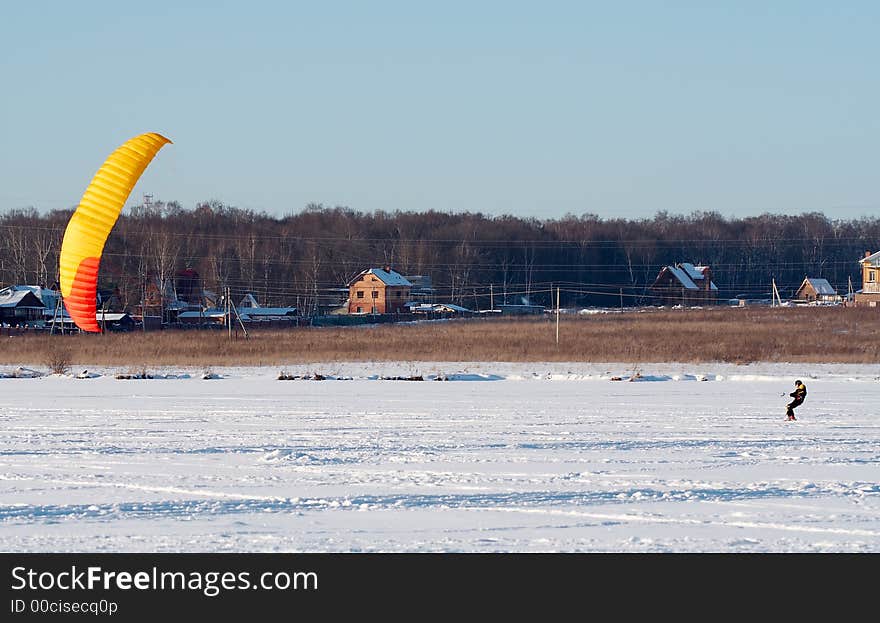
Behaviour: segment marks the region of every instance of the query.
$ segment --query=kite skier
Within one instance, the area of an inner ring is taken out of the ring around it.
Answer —
[[[791,421],[796,420],[794,409],[803,403],[807,394],[807,388],[801,380],[795,380],[795,391],[789,394],[789,396],[795,398],[791,402],[787,404],[787,420]]]

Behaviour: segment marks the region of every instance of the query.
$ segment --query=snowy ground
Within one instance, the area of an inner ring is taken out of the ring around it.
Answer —
[[[356,364],[288,366],[289,375],[323,374],[331,379],[278,381],[279,368],[214,369],[221,378],[202,380],[200,370],[153,370],[174,379],[120,380],[109,369],[91,370],[83,377],[0,378],[0,549],[4,551],[507,551],[698,552],[880,551],[880,366],[644,364],[639,382],[626,382],[634,368],[623,364]],[[806,381],[809,394],[794,423],[784,421],[784,403],[796,377]],[[381,376],[449,377],[450,382],[382,380]]]

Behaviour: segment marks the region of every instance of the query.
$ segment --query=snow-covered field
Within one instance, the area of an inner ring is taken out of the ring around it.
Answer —
[[[287,367],[291,375],[323,374],[328,380],[277,380],[279,368],[214,369],[220,378],[202,379],[200,370],[153,370],[171,378],[139,380],[114,379],[114,370],[91,370],[83,377],[0,378],[0,548],[4,551],[508,551],[699,552],[880,551],[880,365],[642,365],[639,382],[626,382],[634,369],[624,364],[354,363]],[[805,381],[810,392],[794,423],[784,421],[784,405],[797,377]],[[450,382],[382,380],[381,376],[447,377]]]

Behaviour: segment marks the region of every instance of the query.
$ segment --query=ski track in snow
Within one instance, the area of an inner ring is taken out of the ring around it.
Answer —
[[[91,370],[84,377],[0,378],[0,546],[6,551],[333,551],[880,552],[880,423],[874,409],[880,402],[880,366],[759,364],[753,366],[652,364],[639,365],[640,383],[610,381],[633,375],[632,364],[407,363],[288,365],[288,374],[324,374],[328,381],[277,381],[278,368],[217,369],[219,378],[203,380],[198,370],[163,370],[152,380],[115,380],[112,370]],[[784,406],[795,377],[806,380],[809,394],[794,423],[784,422]],[[382,376],[416,376],[461,382],[382,381]]]

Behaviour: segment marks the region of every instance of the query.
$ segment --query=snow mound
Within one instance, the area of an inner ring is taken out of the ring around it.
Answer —
[[[671,380],[676,381],[706,381],[710,380],[709,376],[702,374],[675,374],[670,377]],[[713,380],[719,380],[716,376]]]
[[[325,458],[306,452],[299,450],[287,448],[273,450],[269,452],[259,460],[264,463],[292,463],[302,465],[319,465],[338,462],[336,460]]]
[[[37,378],[45,375],[41,372],[27,368],[22,367],[18,367],[10,373],[0,373],[0,378]]]
[[[444,374],[438,375],[435,377],[428,377],[440,381],[494,381],[505,380],[505,377],[497,374],[467,373],[463,373]]]
[[[300,375],[294,374],[289,374],[285,372],[282,372],[278,375],[277,380],[315,380],[319,381],[328,380],[336,380],[335,377],[325,375],[317,373]]]
[[[115,379],[122,380],[165,380],[188,379],[192,377],[188,374],[157,374],[141,371],[142,372],[128,373],[119,373],[114,376]]]

